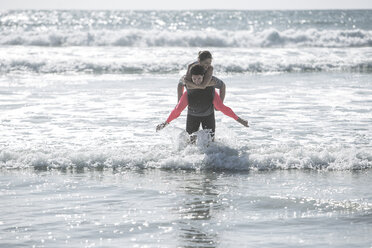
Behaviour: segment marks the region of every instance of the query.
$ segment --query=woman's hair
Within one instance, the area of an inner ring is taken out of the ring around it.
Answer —
[[[190,70],[190,74],[193,75],[204,75],[205,71],[204,67],[198,64],[196,64],[192,66]]]
[[[212,55],[211,54],[209,51],[199,51],[198,55],[198,59],[201,61],[205,60],[206,59],[212,59]]]

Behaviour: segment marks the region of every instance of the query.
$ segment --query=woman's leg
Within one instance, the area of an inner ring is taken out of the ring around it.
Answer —
[[[237,121],[241,124],[247,127],[249,127],[248,123],[249,122],[245,120],[238,117],[232,110],[232,109],[226,106],[222,103],[222,101],[217,92],[215,92],[215,96],[213,102],[214,105],[216,109],[221,111],[222,112],[226,115],[230,117],[231,117]]]
[[[175,108],[173,110],[170,114],[166,121],[168,123],[169,123],[173,120],[177,118],[178,118],[181,113],[186,107],[188,105],[188,101],[187,92],[184,92]]]
[[[234,113],[232,109],[224,105],[218,93],[216,91],[213,102],[214,106],[217,110],[219,110],[226,115],[236,120],[238,119],[238,116]]]

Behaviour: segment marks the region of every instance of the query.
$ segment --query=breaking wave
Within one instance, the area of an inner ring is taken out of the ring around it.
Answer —
[[[197,30],[179,31],[128,29],[115,31],[109,30],[83,31],[48,31],[44,32],[26,31],[17,33],[13,32],[2,32],[0,36],[0,45],[45,46],[57,47],[70,46],[111,46],[134,47],[222,47],[243,48],[266,47],[334,47],[338,48],[345,47],[372,47],[372,31],[362,30],[319,30],[315,29],[299,30],[292,29],[281,31],[274,29],[267,29],[260,32],[246,31],[209,30],[205,31]]]
[[[185,69],[187,66],[179,61],[169,61],[169,63],[164,63],[157,61],[150,63],[146,61],[138,61],[134,62],[128,61],[115,61],[115,59],[103,61],[99,60],[90,60],[86,59],[65,61],[67,60],[37,60],[25,57],[26,58],[18,58],[7,60],[0,60],[0,73],[22,72],[41,73],[77,73],[100,74],[177,74]],[[218,73],[258,73],[281,72],[313,72],[332,71],[351,72],[372,73],[372,61],[370,61],[360,58],[361,61],[335,60],[336,61],[324,60],[314,61],[312,57],[297,60],[291,59],[283,60],[279,59],[258,59],[256,61],[248,57],[244,60],[240,61],[236,64],[227,62],[224,64],[215,64],[214,67]]]
[[[279,169],[283,170],[294,169],[319,170],[359,170],[372,168],[372,152],[365,149],[361,149],[341,147],[306,147],[286,145],[264,146],[236,146],[233,141],[228,144],[224,141],[208,142],[199,132],[197,145],[188,145],[182,137],[170,144],[164,144],[156,146],[135,146],[131,148],[115,149],[106,149],[102,148],[67,150],[43,149],[24,150],[8,149],[0,149],[0,169],[31,168],[41,169],[55,168],[59,169],[90,168],[146,169],[171,169],[194,170],[225,170],[230,171],[273,170]]]

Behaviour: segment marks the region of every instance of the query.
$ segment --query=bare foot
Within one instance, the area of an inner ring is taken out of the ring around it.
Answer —
[[[249,127],[248,123],[249,122],[239,117],[237,120],[238,122],[244,126]]]

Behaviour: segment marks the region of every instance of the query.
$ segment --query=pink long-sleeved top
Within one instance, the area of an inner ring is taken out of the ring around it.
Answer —
[[[180,100],[177,105],[170,114],[166,122],[169,123],[173,120],[177,118],[178,118],[181,113],[186,107],[188,104],[188,100],[187,91],[185,91],[181,97]],[[236,120],[238,119],[238,116],[234,113],[232,109],[224,105],[218,93],[215,90],[215,95],[213,100],[213,104],[215,108],[223,113],[228,116]]]

